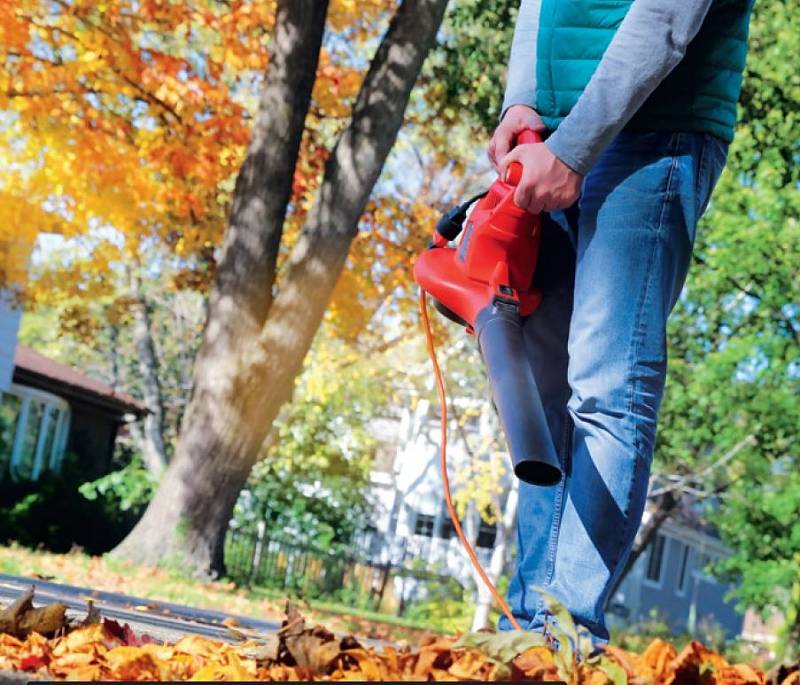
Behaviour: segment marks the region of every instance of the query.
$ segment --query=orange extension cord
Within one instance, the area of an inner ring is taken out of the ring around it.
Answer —
[[[459,519],[452,501],[447,468],[446,454],[447,436],[447,408],[445,388],[443,377],[437,358],[427,310],[426,295],[425,291],[420,289],[419,309],[426,338],[428,352],[432,363],[437,387],[441,414],[441,431],[440,464],[446,505],[454,528],[476,571],[513,627],[517,630],[522,630],[506,602],[487,575],[462,529]]]

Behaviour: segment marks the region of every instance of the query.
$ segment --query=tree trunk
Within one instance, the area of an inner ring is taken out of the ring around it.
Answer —
[[[289,396],[347,256],[360,217],[400,127],[410,92],[442,19],[446,0],[406,0],[398,9],[376,53],[353,110],[352,120],[330,156],[316,201],[277,283],[274,269],[299,145],[316,69],[327,2],[323,0],[282,0],[278,5],[273,54],[263,90],[252,141],[236,185],[231,219],[211,299],[203,344],[196,363],[194,395],[186,413],[176,453],[152,502],[137,526],[114,553],[142,564],[177,562],[198,575],[213,576],[223,570],[222,545],[233,507],[277,414]]]
[[[512,482],[504,508],[502,520],[498,520],[495,542],[487,574],[495,586],[504,569],[509,542],[513,537],[518,507],[518,497],[519,483],[517,479],[512,476]],[[489,615],[493,600],[492,596],[479,577],[478,581],[478,599],[471,630],[477,631],[487,627]]]
[[[663,524],[673,513],[681,501],[680,496],[676,497],[673,492],[667,492],[658,498],[656,506],[647,522],[639,531],[634,545],[623,569],[608,595],[607,601],[610,602],[614,595],[630,572],[637,561],[654,539]]]
[[[133,341],[135,346],[141,382],[141,386],[144,403],[149,413],[144,417],[142,429],[133,432],[141,446],[143,461],[148,471],[159,478],[167,465],[166,452],[163,437],[164,421],[163,397],[159,379],[159,364],[152,338],[150,318],[146,301],[142,292],[138,278],[134,275],[131,279],[133,295],[132,313],[133,317]]]

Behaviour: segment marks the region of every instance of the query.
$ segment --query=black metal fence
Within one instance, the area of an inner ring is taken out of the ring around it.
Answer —
[[[401,616],[409,603],[432,593],[461,596],[464,590],[451,576],[431,569],[426,562],[426,541],[401,538],[387,540],[384,536],[369,532],[362,533],[345,548],[326,550],[265,534],[263,530],[229,529],[225,544],[225,561],[228,577],[240,584],[282,591],[289,595],[331,600],[345,603],[349,606],[393,613]]]

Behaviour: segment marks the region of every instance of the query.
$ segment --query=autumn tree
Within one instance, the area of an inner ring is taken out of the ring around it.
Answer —
[[[151,2],[134,6],[123,1],[96,6],[96,2],[48,3],[33,1],[4,4],[0,10],[0,49],[4,66],[0,74],[0,107],[6,111],[1,133],[9,161],[0,172],[1,221],[30,246],[38,233],[54,232],[84,241],[84,254],[60,268],[36,273],[24,291],[27,306],[61,306],[66,331],[113,323],[88,320],[89,303],[105,298],[125,303],[138,343],[142,396],[150,411],[144,423],[143,451],[154,472],[164,468],[167,457],[163,437],[163,401],[149,313],[152,307],[141,284],[146,269],[152,270],[159,260],[173,259],[176,287],[204,287],[214,269],[209,249],[221,239],[226,208],[224,184],[234,173],[248,136],[247,110],[237,93],[248,80],[243,65],[258,69],[266,65],[266,51],[259,48],[259,34],[242,41],[234,36],[249,26],[268,26],[271,13],[250,5],[224,10],[206,2],[193,7]],[[194,59],[202,45],[210,48],[207,60]]]
[[[294,171],[315,78],[328,2],[308,0],[278,1],[270,57],[250,144],[236,183],[228,228],[211,295],[204,341],[196,362],[194,391],[174,457],[148,510],[131,535],[117,548],[117,554],[140,562],[156,564],[171,556],[200,572],[222,567],[222,543],[234,503],[256,459],[268,429],[288,397],[346,259],[360,217],[398,131],[412,87],[441,22],[445,0],[406,1],[398,7],[376,51],[347,125],[328,160],[316,199],[280,272],[277,268]]]
[[[2,74],[2,106],[12,114],[1,131],[16,159],[3,170],[3,211],[16,206],[15,231],[57,231],[69,237],[115,235],[114,240],[100,240],[82,269],[60,269],[28,285],[29,303],[48,303],[57,289],[89,298],[109,295],[124,267],[131,289],[122,295],[142,336],[142,375],[157,370],[146,289],[137,287],[146,278],[165,273],[156,266],[165,259],[181,272],[174,285],[206,291],[217,264],[216,247],[230,215],[231,227],[210,304],[209,333],[222,329],[225,338],[207,335],[205,360],[217,353],[240,366],[247,382],[260,384],[278,407],[284,400],[337,278],[340,306],[332,313],[348,336],[358,332],[347,320],[365,321],[383,298],[363,293],[364,276],[377,277],[384,294],[401,278],[408,251],[395,243],[397,232],[384,235],[375,248],[362,240],[339,277],[356,225],[399,126],[409,93],[440,20],[445,2],[406,2],[400,9],[388,2],[309,4],[290,8],[268,2],[128,3],[42,3],[34,0],[0,8],[0,28],[6,67]],[[219,445],[207,444],[215,459],[230,466],[235,476],[220,481],[232,489],[222,507],[227,508],[271,420],[268,405],[245,417],[241,406],[211,412],[221,417],[229,410],[256,431],[244,447],[237,438],[224,458]],[[322,39],[326,9],[328,32],[364,47],[380,43],[358,100],[364,61],[343,49],[338,56]],[[236,386],[223,391],[217,371],[200,364],[194,407],[224,396],[243,399]],[[379,199],[366,208],[366,228],[398,215]],[[268,341],[281,328],[297,336],[287,350]],[[224,525],[198,522],[199,536],[220,535]],[[210,556],[197,550],[197,539],[183,545],[208,568]],[[246,369],[247,357],[261,346],[264,365]],[[199,458],[195,448],[179,449],[175,463]],[[255,372],[266,372],[267,360],[285,373],[256,380]],[[234,194],[235,172],[242,164],[248,139],[252,145]],[[382,41],[379,34],[391,14],[394,20]],[[192,436],[200,424],[187,422],[186,434]],[[158,387],[153,383],[152,405],[158,407]],[[156,528],[180,527],[175,519]],[[330,270],[320,281],[319,266]],[[264,327],[260,343],[253,333]]]

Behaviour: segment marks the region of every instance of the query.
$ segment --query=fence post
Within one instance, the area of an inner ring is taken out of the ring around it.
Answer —
[[[381,577],[379,588],[374,601],[374,610],[379,612],[383,600],[385,591],[388,583],[392,567],[391,560],[387,560],[383,567]]]
[[[406,573],[403,573],[402,578],[402,587],[400,595],[400,600],[398,604],[397,614],[398,618],[402,616],[405,610],[406,598],[406,588],[408,577]],[[402,550],[400,560],[398,567],[405,572],[405,561],[407,557],[408,549],[407,547],[408,539],[405,537],[402,541]]]
[[[263,549],[266,527],[265,521],[259,520],[256,527],[257,531],[256,540],[253,553],[251,560],[251,565],[249,577],[251,583],[257,582],[257,577],[260,565]]]

